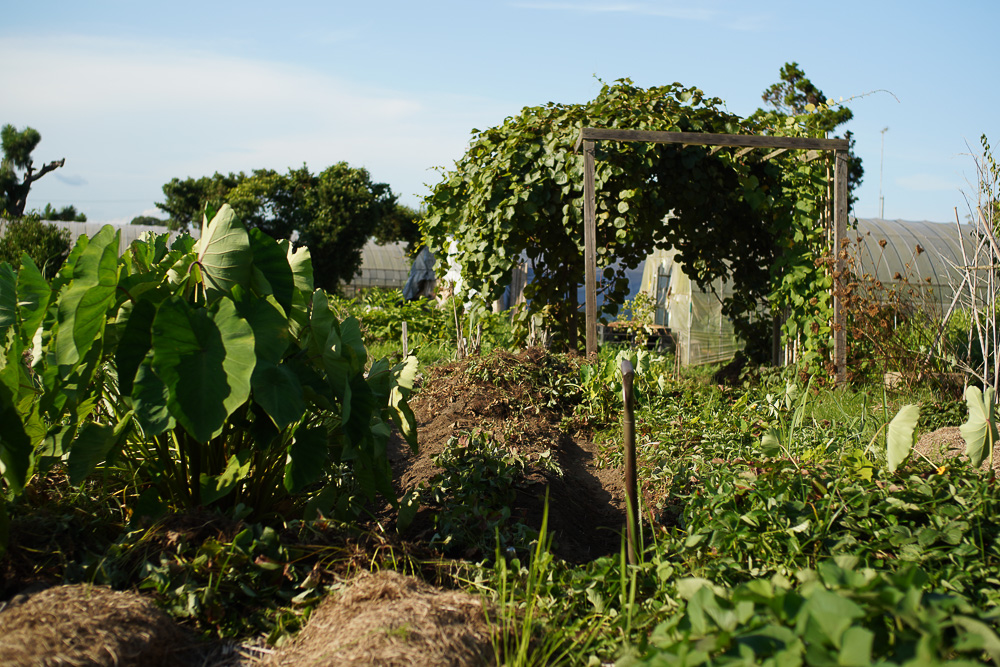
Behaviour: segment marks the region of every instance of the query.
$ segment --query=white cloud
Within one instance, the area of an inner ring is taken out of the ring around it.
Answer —
[[[65,184],[71,186],[83,186],[87,185],[87,180],[79,174],[71,174],[67,175],[59,172],[52,172],[53,177]]]
[[[87,216],[96,220],[134,216],[158,199],[161,186],[170,179],[260,168],[285,169],[307,163],[314,172],[339,161],[368,168],[375,180],[387,183],[410,205],[426,192],[424,182],[437,182],[432,166],[449,166],[464,153],[472,126],[485,127],[501,121],[509,109],[489,100],[452,95],[403,94],[350,80],[346,74],[189,49],[176,42],[145,42],[64,36],[58,38],[12,37],[0,40],[0,90],[17,92],[5,97],[4,122],[35,126],[44,136],[40,153],[55,149],[75,171],[39,185],[38,198],[94,202],[85,208],[105,212]],[[88,187],[59,192],[73,182]]]

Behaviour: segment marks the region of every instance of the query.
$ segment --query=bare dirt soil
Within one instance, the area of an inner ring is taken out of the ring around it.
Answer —
[[[549,492],[548,529],[554,540],[553,552],[565,560],[581,563],[619,550],[625,516],[622,470],[597,467],[596,458],[598,448],[587,431],[564,426],[569,408],[550,407],[548,398],[539,391],[536,378],[553,370],[546,367],[549,358],[544,350],[534,348],[518,353],[499,352],[484,358],[475,357],[431,369],[411,403],[418,426],[419,452],[415,455],[398,442],[389,455],[400,493],[430,482],[442,470],[431,460],[442,452],[450,439],[475,430],[489,435],[529,464],[511,511],[511,520],[522,520],[535,529],[540,528],[546,496]],[[420,514],[411,532],[418,540],[422,530],[428,530],[427,512]],[[551,456],[561,474],[542,462]]]
[[[916,452],[925,456],[934,463],[940,465],[951,459],[969,460],[965,455],[966,443],[961,434],[959,427],[943,427],[920,437],[914,448]],[[1000,441],[994,445],[993,456],[993,471],[1000,471]],[[989,461],[988,456],[981,465],[983,469],[987,468]]]
[[[0,665],[76,665],[202,665],[206,667],[326,665],[491,665],[493,653],[481,600],[465,593],[436,588],[419,580],[391,573],[359,576],[319,606],[301,634],[286,647],[272,651],[256,640],[244,644],[202,643],[142,595],[89,586],[53,586],[0,603]],[[399,493],[429,482],[442,470],[432,460],[453,437],[474,431],[485,433],[527,463],[519,482],[510,517],[540,529],[548,489],[549,529],[557,556],[579,563],[619,550],[624,515],[621,471],[596,466],[597,446],[586,431],[569,426],[572,406],[560,402],[559,392],[540,389],[537,380],[554,371],[552,358],[540,349],[515,354],[499,353],[431,369],[410,402],[418,423],[419,453],[413,455],[403,443],[395,442],[391,457]],[[170,526],[171,530],[198,534],[209,529],[231,533],[234,528],[190,517]],[[407,538],[419,542],[431,518],[426,511],[415,522]]]

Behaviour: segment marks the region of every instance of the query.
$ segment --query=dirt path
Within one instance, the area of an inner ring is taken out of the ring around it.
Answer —
[[[511,509],[512,518],[520,518],[537,530],[541,524],[547,487],[549,492],[549,529],[553,536],[555,553],[566,560],[580,562],[618,551],[624,518],[624,505],[621,470],[599,468],[596,463],[597,446],[585,432],[560,429],[565,413],[551,406],[552,401],[540,394],[532,379],[544,372],[545,352],[530,349],[519,354],[496,353],[485,359],[471,359],[430,370],[421,390],[410,400],[418,425],[419,454],[413,455],[398,442],[391,455],[394,477],[401,491],[428,483],[442,470],[431,460],[445,449],[450,439],[477,429],[516,454],[528,464],[525,477],[518,485],[516,499]],[[546,465],[549,456],[556,466]]]

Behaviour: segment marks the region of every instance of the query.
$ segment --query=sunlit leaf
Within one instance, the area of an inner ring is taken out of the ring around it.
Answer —
[[[223,294],[229,294],[235,285],[249,286],[253,256],[247,232],[229,205],[225,204],[209,222],[207,218],[203,224],[202,235],[195,246],[198,264],[201,270],[205,291],[210,301]]]
[[[985,392],[974,386],[969,386],[966,391],[965,396],[969,414],[968,421],[959,427],[962,436],[966,443],[966,454],[974,467],[978,467],[991,453],[993,447],[998,439],[998,434],[995,419],[995,392],[993,388],[987,388]]]
[[[918,405],[909,404],[902,407],[895,417],[891,420],[887,428],[887,460],[889,472],[895,472],[898,467],[908,456],[915,442],[915,431],[919,418],[920,411]]]

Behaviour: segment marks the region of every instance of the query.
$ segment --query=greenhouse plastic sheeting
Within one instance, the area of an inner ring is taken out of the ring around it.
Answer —
[[[962,277],[961,266],[965,266],[962,249],[963,242],[968,256],[971,261],[976,245],[973,226],[953,223],[918,222],[878,219],[855,219],[856,228],[848,231],[853,274],[860,277],[872,276],[886,286],[899,285],[904,278],[910,286],[921,286],[914,298],[919,301],[918,306],[931,309],[934,315],[943,315],[949,307]]]
[[[399,242],[380,245],[370,240],[362,249],[362,258],[361,273],[349,283],[343,286],[343,292],[345,296],[354,296],[364,289],[375,287],[401,290],[405,285],[409,276],[411,263],[405,252],[406,244]]]
[[[730,285],[717,280],[712,284],[714,291],[703,289],[685,273],[676,259],[676,251],[657,250],[648,257],[644,267],[641,290],[655,298],[657,303],[655,323],[669,328],[676,342],[676,352],[679,364],[690,366],[722,362],[731,359],[744,344],[736,335],[731,321],[722,315],[722,301],[733,292]]]

